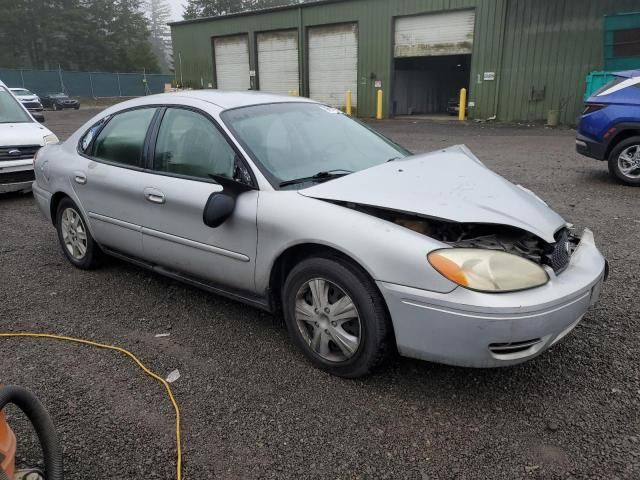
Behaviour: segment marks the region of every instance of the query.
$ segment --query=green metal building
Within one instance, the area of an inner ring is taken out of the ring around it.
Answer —
[[[617,16],[640,11],[640,0],[326,0],[313,3],[181,22],[171,24],[177,81],[195,88],[248,89],[307,96],[338,107],[344,107],[347,90],[352,92],[354,108],[360,117],[375,116],[377,89],[384,91],[383,116],[444,113],[462,87],[468,88],[469,118],[478,119],[496,118],[505,121],[534,121],[546,119],[549,110],[559,110],[562,123],[574,123],[581,110],[586,76],[590,71],[603,69],[606,43],[608,56],[615,57],[616,51],[626,54],[625,65],[640,64],[640,15],[626,15],[620,23],[626,47],[613,49],[614,32],[604,30],[605,21],[615,24]]]

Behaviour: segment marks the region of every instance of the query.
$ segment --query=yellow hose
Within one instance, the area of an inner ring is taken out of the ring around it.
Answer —
[[[167,381],[150,370],[134,355],[126,349],[120,347],[103,344],[87,340],[64,336],[50,334],[32,333],[0,333],[0,337],[20,337],[43,338],[70,342],[97,347],[98,348],[116,351],[125,355],[132,359],[144,372],[162,384],[167,392],[175,411],[176,438],[177,450],[177,480],[181,480],[182,476],[182,455],[180,425],[180,410],[169,385]]]

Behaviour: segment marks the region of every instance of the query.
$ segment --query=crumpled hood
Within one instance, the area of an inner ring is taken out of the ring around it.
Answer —
[[[43,145],[43,138],[51,133],[47,128],[35,122],[26,122],[24,123],[8,123],[4,124],[0,123],[0,146],[40,145]]]
[[[299,191],[304,196],[320,199],[348,202],[416,214],[428,217],[464,223],[481,223],[509,225],[531,232],[549,243],[555,243],[554,234],[567,223],[535,195],[522,187],[513,184],[487,168],[474,156],[466,146],[461,145],[380,165]]]

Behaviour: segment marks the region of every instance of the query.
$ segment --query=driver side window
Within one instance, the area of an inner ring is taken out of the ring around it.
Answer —
[[[204,116],[191,110],[176,108],[168,108],[164,115],[158,134],[153,162],[154,170],[164,172],[211,180],[214,176],[221,176],[240,181],[244,181],[241,174],[238,179],[239,162],[236,162],[236,154],[225,138],[212,122]]]

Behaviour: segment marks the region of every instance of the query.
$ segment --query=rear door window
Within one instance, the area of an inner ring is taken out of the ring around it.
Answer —
[[[95,141],[93,157],[103,160],[129,166],[142,167],[142,153],[146,135],[157,108],[144,108],[122,112],[114,116],[99,133]],[[86,138],[82,141],[87,147],[91,144],[91,140],[85,143]]]

